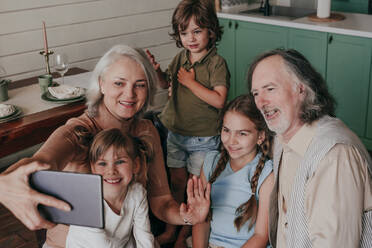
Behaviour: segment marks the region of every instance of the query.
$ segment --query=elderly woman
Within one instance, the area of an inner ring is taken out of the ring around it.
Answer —
[[[151,136],[155,153],[153,161],[149,164],[147,189],[150,208],[157,217],[166,222],[176,225],[194,223],[202,221],[202,216],[199,216],[198,201],[210,200],[198,188],[200,181],[195,179],[189,182],[188,192],[190,196],[187,207],[185,204],[179,205],[172,197],[168,185],[159,136],[155,128],[150,121],[141,119],[141,115],[151,101],[157,80],[156,74],[143,51],[123,45],[117,45],[112,48],[99,60],[92,74],[91,85],[87,95],[87,111],[79,117],[70,119],[67,123],[56,130],[33,157],[21,160],[12,166],[0,176],[0,202],[4,205],[31,230],[43,228],[48,228],[46,245],[54,247],[64,247],[68,226],[60,224],[56,225],[42,218],[37,211],[37,205],[42,204],[56,207],[60,209],[69,210],[68,204],[49,196],[38,193],[29,187],[28,180],[30,173],[40,170],[47,169],[80,172],[89,172],[89,167],[86,163],[87,150],[79,145],[78,137],[72,132],[77,125],[85,127],[94,134],[104,129],[117,128],[136,136],[147,134]],[[196,196],[203,196],[194,198],[194,191]]]

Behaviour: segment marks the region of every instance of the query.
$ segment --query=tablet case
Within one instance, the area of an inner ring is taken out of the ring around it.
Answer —
[[[66,212],[53,207],[51,207],[39,204],[38,207],[39,211],[43,217],[55,223],[69,224],[100,228],[104,228],[103,198],[102,183],[102,177],[99,175],[65,172],[43,170],[45,171],[38,171],[30,175],[30,184],[32,188],[42,193],[50,195],[69,203],[72,209],[70,212]]]

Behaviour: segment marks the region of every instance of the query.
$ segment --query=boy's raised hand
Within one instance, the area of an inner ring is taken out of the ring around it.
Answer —
[[[195,72],[193,68],[191,68],[188,72],[185,68],[181,67],[178,72],[177,74],[178,80],[181,84],[187,87],[188,87],[189,82],[194,81],[195,79]]]
[[[156,61],[154,55],[152,54],[151,53],[147,48],[145,51],[148,58],[150,62],[155,70],[156,71],[160,68],[160,64],[157,62]]]
[[[187,205],[182,203],[180,207],[180,215],[184,221],[186,225],[192,225],[204,222],[209,212],[210,204],[210,195],[211,187],[209,183],[205,186],[204,186],[200,178],[194,176],[188,180],[187,187]]]
[[[152,65],[156,72],[159,80],[159,86],[164,89],[170,88],[169,87],[169,83],[167,80],[167,78],[164,72],[161,70],[160,65],[158,62],[157,63],[154,56],[147,48],[145,51],[147,57],[149,61]],[[167,93],[170,94],[172,93]]]

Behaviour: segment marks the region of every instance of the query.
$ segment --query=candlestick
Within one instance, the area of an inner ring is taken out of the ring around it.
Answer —
[[[50,70],[49,61],[49,55],[53,54],[54,52],[50,50],[49,49],[46,53],[45,49],[44,51],[40,51],[40,54],[44,56],[45,59],[46,69],[47,74],[51,74]]]
[[[43,34],[44,44],[44,51],[46,55],[48,52],[48,46],[47,37],[45,23],[46,22],[42,21]]]

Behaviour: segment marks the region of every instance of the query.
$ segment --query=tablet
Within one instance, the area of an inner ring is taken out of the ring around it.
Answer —
[[[53,196],[70,204],[72,210],[68,212],[63,211],[56,208],[39,204],[38,207],[40,214],[45,218],[55,223],[69,224],[92,227],[99,228],[104,228],[103,198],[102,183],[102,178],[100,175],[65,172],[44,170],[42,171],[38,171],[30,175],[30,186],[39,192]]]

